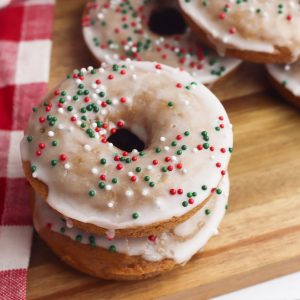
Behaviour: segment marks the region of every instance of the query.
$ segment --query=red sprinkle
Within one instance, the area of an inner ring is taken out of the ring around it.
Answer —
[[[173,171],[173,165],[172,167],[171,165],[167,167],[168,171]]]
[[[181,188],[177,190],[177,193],[180,195],[184,194],[183,193],[183,188],[182,190]]]
[[[216,165],[216,167],[220,168],[221,167],[221,163],[219,162],[217,162]]]
[[[154,235],[149,235],[148,238],[148,240],[152,241],[150,242],[155,242],[157,237]]]
[[[137,178],[136,176],[131,176],[131,180],[132,182],[136,182]]]
[[[122,170],[123,169],[123,165],[121,164],[117,164],[116,168],[118,169],[116,170]]]
[[[181,169],[182,168],[182,164],[180,163],[179,163],[176,165],[177,169]]]
[[[99,176],[99,180],[100,179],[104,181],[106,180],[106,175],[102,174]]]
[[[117,127],[122,128],[124,126],[124,122],[122,121],[118,121],[117,123]]]
[[[153,165],[157,165],[158,164],[158,160],[153,160],[152,164],[153,162]]]
[[[176,189],[173,189],[173,188],[169,190],[169,192],[171,195],[175,195],[176,193]]]
[[[188,200],[189,204],[194,204],[194,199],[191,198]]]
[[[63,154],[60,155],[60,160],[63,161],[67,160],[67,155]]]
[[[45,148],[45,144],[44,143],[40,143],[39,146],[40,149],[44,149]]]

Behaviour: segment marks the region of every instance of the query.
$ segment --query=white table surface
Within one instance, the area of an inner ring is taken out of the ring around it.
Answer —
[[[300,300],[300,271],[286,276],[280,277],[276,279],[269,281],[253,286],[228,294],[214,298],[212,300]]]

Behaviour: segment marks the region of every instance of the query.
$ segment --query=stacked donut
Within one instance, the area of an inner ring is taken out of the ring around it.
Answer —
[[[81,271],[104,279],[140,279],[155,276],[187,262],[192,256],[203,248],[208,240],[215,234],[226,210],[229,191],[229,182],[227,170],[233,146],[232,128],[224,108],[214,95],[185,71],[153,62],[128,62],[110,65],[103,64],[99,69],[90,68],[74,71],[49,94],[40,105],[34,108],[21,144],[21,154],[25,174],[34,190],[31,200],[35,228],[50,247],[63,261]]]
[[[83,18],[83,34],[88,47],[98,61],[112,63],[119,60],[127,59],[155,61],[184,69],[191,73],[200,83],[211,84],[235,70],[241,62],[239,59],[262,64],[287,64],[294,63],[299,60],[300,52],[300,3],[296,0],[283,1],[279,0],[264,1],[260,0],[180,0],[176,1],[134,0],[96,0],[88,3]],[[298,64],[291,65],[268,65],[267,70],[272,84],[283,96],[300,107],[300,95],[298,91],[300,84],[300,80],[297,74]],[[219,56],[210,48],[215,49]]]

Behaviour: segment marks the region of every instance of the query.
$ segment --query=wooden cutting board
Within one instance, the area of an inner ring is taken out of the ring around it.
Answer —
[[[210,241],[203,253],[195,255],[192,261],[185,266],[169,273],[153,279],[137,282],[118,282],[98,280],[74,271],[60,262],[35,234],[28,278],[28,299],[155,299],[205,299],[235,290],[279,276],[300,270],[300,111],[287,104],[267,84],[263,67],[245,64],[238,72],[212,88],[224,103],[234,126],[235,140],[235,150],[230,167],[231,184],[230,209],[221,226],[221,234]],[[80,19],[85,0],[57,0],[55,15],[50,85],[52,87],[73,69],[95,64],[84,44],[81,35]]]

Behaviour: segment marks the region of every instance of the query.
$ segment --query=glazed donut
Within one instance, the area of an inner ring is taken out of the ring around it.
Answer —
[[[179,0],[181,8],[188,22],[193,30],[210,45],[214,47],[220,54],[232,56],[253,62],[264,63],[289,63],[299,59],[300,51],[300,6],[299,1],[293,0],[287,1],[273,0],[269,1],[257,0],[237,1],[211,0]]]
[[[63,261],[82,272],[86,273],[93,276],[105,279],[117,279],[128,280],[149,278],[170,270],[176,266],[185,264],[192,256],[202,249],[210,238],[218,232],[218,228],[227,207],[227,202],[229,190],[229,182],[227,174],[222,180],[218,188],[222,190],[222,194],[214,193],[209,202],[199,211],[188,220],[177,226],[173,230],[157,235],[150,235],[149,237],[137,238],[124,238],[108,239],[104,236],[96,236],[72,227],[50,209],[43,200],[36,198],[34,205],[34,211],[33,218],[35,228],[48,245]]]
[[[206,84],[210,84],[234,70],[240,64],[239,60],[231,58],[221,58],[213,51],[202,45],[193,33],[187,28],[184,20],[180,15],[178,6],[176,1],[171,0],[161,1],[143,1],[145,0],[117,1],[99,0],[88,3],[83,17],[83,32],[84,38],[88,47],[98,61],[112,64],[124,59],[129,58],[135,60],[155,61],[184,69],[192,74],[200,82]]]
[[[39,106],[34,108],[21,144],[21,155],[25,174],[34,189],[50,206],[76,227],[92,233],[131,237],[137,237],[160,233],[173,228],[193,215],[208,201],[211,195],[211,190],[217,186],[226,172],[231,155],[233,144],[232,128],[227,115],[220,101],[204,86],[195,82],[193,77],[186,72],[163,65],[150,62],[127,62],[122,65],[103,66],[99,69],[88,68],[76,71],[60,84],[46,98]],[[123,143],[117,142],[118,135]],[[130,140],[130,135],[136,139]]]
[[[267,70],[269,74],[270,80],[273,85],[279,93],[283,95],[285,99],[292,103],[300,108],[300,61],[290,65],[267,65]]]

